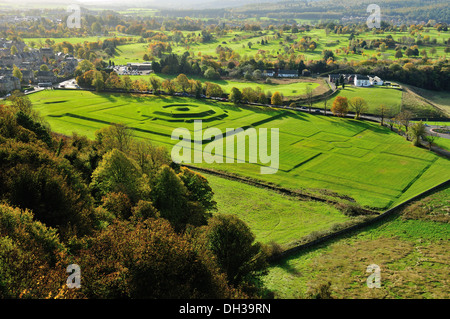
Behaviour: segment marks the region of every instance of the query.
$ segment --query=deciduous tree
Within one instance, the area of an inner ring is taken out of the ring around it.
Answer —
[[[233,87],[229,96],[229,100],[235,104],[239,104],[241,101],[243,97],[241,92],[238,88],[234,87]]]
[[[354,97],[350,99],[349,103],[352,109],[354,110],[355,114],[355,119],[360,119],[360,117],[362,114],[367,108],[367,103],[363,98],[359,97]]]
[[[336,97],[331,108],[331,110],[333,114],[341,117],[345,117],[348,112],[349,107],[348,103],[348,99],[345,97],[340,96]]]
[[[275,91],[271,98],[271,104],[274,105],[281,105],[283,104],[283,100],[281,94],[277,91],[276,93]]]
[[[266,257],[263,251],[261,244],[255,241],[255,237],[247,224],[234,215],[226,215],[220,214],[211,218],[206,229],[207,246],[214,254],[221,269],[226,273],[228,281],[233,285],[237,286],[245,282],[251,282],[258,276],[263,274],[266,268]]]
[[[419,122],[414,124],[410,126],[410,129],[408,133],[412,140],[414,146],[420,146],[420,141],[426,137],[426,131],[425,124],[421,121]]]

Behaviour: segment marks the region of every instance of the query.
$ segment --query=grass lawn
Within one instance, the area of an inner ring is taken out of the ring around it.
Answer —
[[[367,103],[367,108],[365,113],[372,114],[379,114],[380,105],[385,105],[393,114],[397,114],[400,111],[402,103],[402,91],[395,89],[383,87],[358,87],[346,85],[344,89],[341,89],[337,92],[328,100],[327,109],[330,110],[334,100],[337,96],[341,96],[345,97],[349,100],[354,97],[362,97]],[[313,104],[314,106],[320,108],[324,108],[324,103],[321,101]],[[351,106],[349,111],[352,111]]]
[[[365,229],[312,249],[294,255],[273,265],[264,280],[268,288],[274,291],[277,298],[301,298],[307,296],[309,290],[327,282],[331,283],[330,290],[333,298],[383,298],[420,299],[424,298],[437,299],[448,299],[450,295],[448,272],[449,263],[448,244],[450,237],[450,227],[448,213],[450,198],[450,188],[446,188],[408,206],[400,213]],[[370,274],[365,271],[370,264],[377,264],[381,270],[381,288],[369,289],[365,283]]]
[[[447,138],[437,137],[435,141],[434,140],[434,144],[441,148],[445,149],[446,150],[450,151],[450,139]]]
[[[263,243],[267,243],[274,242],[285,247],[289,247],[289,244],[314,231],[326,230],[330,228],[335,224],[344,222],[350,219],[332,205],[320,202],[299,200],[273,191],[226,179],[209,174],[202,173],[208,180],[215,194],[213,199],[217,202],[218,208],[218,213],[227,214],[234,214],[247,223],[255,235],[257,240]]]
[[[179,141],[170,139],[174,128],[185,128],[192,132],[195,128],[193,119],[203,120],[202,127],[203,132],[208,128],[218,128],[223,135],[229,129],[253,127],[258,133],[261,128],[267,128],[269,136],[267,145],[268,155],[272,146],[271,129],[279,130],[279,153],[274,153],[269,162],[263,162],[258,155],[256,163],[248,163],[249,158],[248,143],[241,145],[234,143],[234,155],[227,158],[233,163],[203,163],[195,165],[242,175],[292,189],[306,190],[318,194],[334,192],[351,198],[362,205],[378,209],[384,209],[409,198],[448,179],[450,172],[448,161],[424,149],[414,147],[402,137],[377,124],[340,118],[319,116],[282,110],[269,109],[261,107],[237,107],[230,103],[167,96],[159,97],[148,95],[109,94],[81,91],[52,90],[29,95],[35,107],[47,119],[56,132],[71,134],[74,130],[93,139],[96,130],[111,123],[124,123],[133,129],[135,136],[172,149]],[[245,135],[245,131],[221,140],[222,136],[213,153],[223,161],[232,142]],[[279,166],[275,174],[263,175],[260,170],[264,166],[275,165],[278,159]],[[236,163],[237,149],[245,151],[246,163]],[[203,137],[203,148],[213,146]],[[264,143],[259,151],[264,150]]]
[[[148,47],[148,43],[133,43],[129,44],[117,46],[116,50],[117,56],[110,58],[116,65],[125,65],[129,63],[143,62],[143,58],[144,54],[148,53],[147,49]]]

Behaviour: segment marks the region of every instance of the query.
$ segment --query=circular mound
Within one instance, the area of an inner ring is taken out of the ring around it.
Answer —
[[[211,121],[218,120],[226,116],[220,108],[215,108],[209,105],[205,104],[167,104],[156,108],[147,116],[153,117],[156,119],[163,120],[171,122],[190,122],[196,120]]]

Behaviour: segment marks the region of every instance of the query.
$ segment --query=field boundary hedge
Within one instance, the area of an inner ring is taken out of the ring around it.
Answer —
[[[253,186],[271,190],[279,193],[298,198],[306,200],[312,200],[332,204],[343,204],[342,201],[335,200],[330,198],[322,197],[308,193],[303,192],[299,190],[294,190],[282,187],[267,183],[254,179],[237,175],[236,174],[228,173],[211,169],[203,168],[183,163],[180,165],[191,169],[214,175],[231,180],[244,183]],[[358,210],[363,214],[370,215],[379,214],[380,212],[357,206]],[[355,201],[352,197],[344,196],[334,193],[328,195],[336,198],[336,197],[349,202],[350,203],[355,203]]]
[[[346,228],[327,235],[321,237],[303,244],[290,248],[282,252],[272,256],[269,259],[270,262],[276,262],[280,260],[290,256],[303,250],[305,250],[326,242],[340,237],[372,225],[396,213],[410,203],[425,196],[430,194],[435,191],[441,188],[446,186],[450,186],[450,178],[448,180],[433,187],[401,203],[394,207],[389,209],[383,213],[371,219]]]

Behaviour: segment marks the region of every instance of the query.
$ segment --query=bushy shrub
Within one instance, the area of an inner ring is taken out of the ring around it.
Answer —
[[[38,221],[34,220],[33,215],[30,211],[11,207],[0,203],[0,298],[76,298],[80,293],[76,291],[69,291],[65,284],[67,278],[66,269],[70,262],[66,254],[66,248],[59,240],[56,230],[47,227]]]

